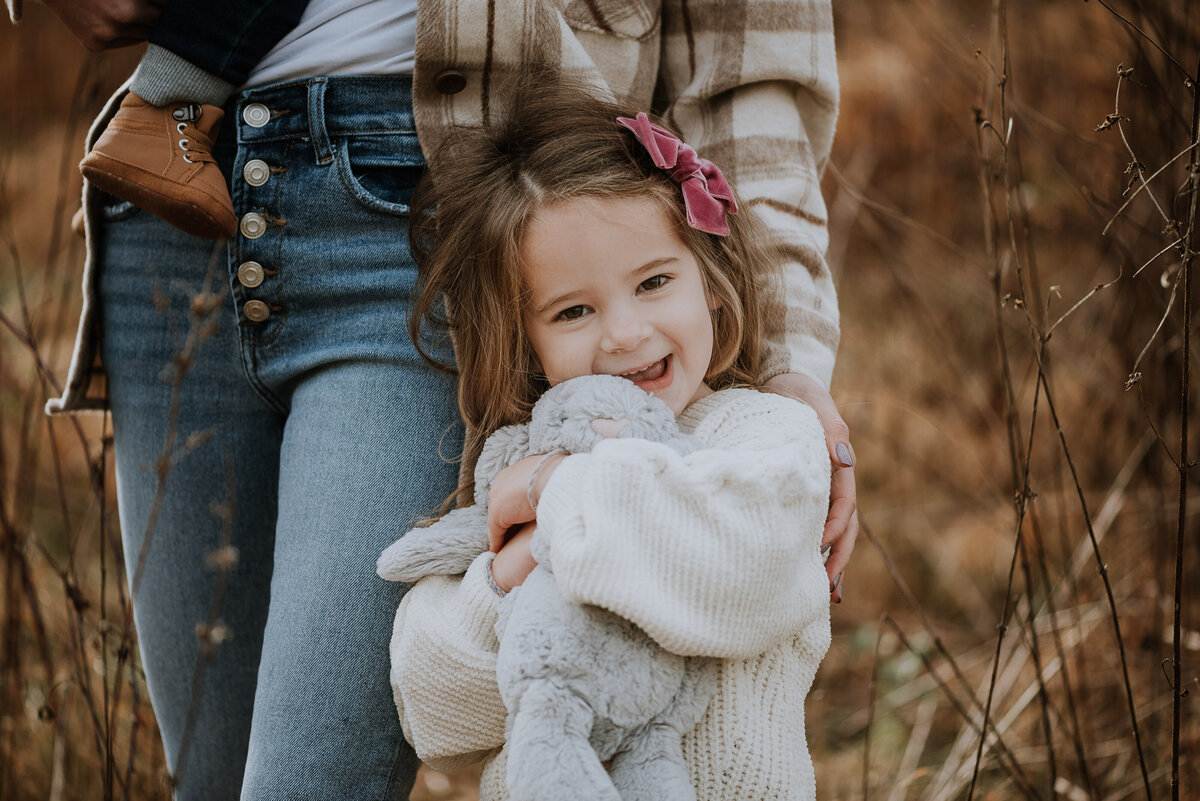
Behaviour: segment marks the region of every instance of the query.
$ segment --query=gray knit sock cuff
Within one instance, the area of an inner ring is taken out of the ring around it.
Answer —
[[[176,101],[185,101],[222,106],[234,92],[234,85],[196,66],[170,51],[150,43],[135,72],[129,89],[151,104],[157,106],[164,106]]]

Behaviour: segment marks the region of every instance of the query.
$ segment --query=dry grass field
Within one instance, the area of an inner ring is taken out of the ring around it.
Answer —
[[[837,0],[835,7],[843,97],[838,136],[825,187],[844,332],[833,390],[853,433],[863,534],[846,577],[846,601],[833,610],[834,642],[808,702],[808,727],[821,801],[993,799],[1194,799],[1200,797],[1200,541],[1196,423],[1187,383],[1199,366],[1193,316],[1197,205],[1200,5],[1182,0]],[[104,418],[47,419],[40,409],[65,374],[80,299],[81,242],[68,229],[80,192],[75,165],[89,119],[136,61],[136,50],[88,56],[43,7],[31,4],[20,28],[0,25],[0,574],[0,799],[166,799],[168,783],[127,610]],[[472,774],[447,777],[425,772],[413,799],[473,799]]]

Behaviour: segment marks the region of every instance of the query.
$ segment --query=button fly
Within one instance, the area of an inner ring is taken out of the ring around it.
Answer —
[[[239,266],[237,273],[239,282],[244,286],[250,288],[259,286],[263,281],[265,276],[265,272],[262,266],[256,261],[246,261]]]
[[[249,185],[257,187],[266,183],[269,178],[270,170],[266,162],[260,159],[253,159],[246,163],[243,169],[243,175],[244,179]]]
[[[248,239],[256,239],[262,236],[265,232],[267,227],[265,218],[260,214],[256,212],[250,212],[242,217],[239,225],[242,235]]]
[[[247,125],[256,128],[260,128],[266,125],[270,119],[270,110],[264,105],[260,103],[251,103],[243,109],[243,119]]]
[[[245,303],[243,307],[243,311],[247,319],[255,323],[259,323],[267,320],[270,315],[270,310],[266,303],[260,300],[250,300]]]

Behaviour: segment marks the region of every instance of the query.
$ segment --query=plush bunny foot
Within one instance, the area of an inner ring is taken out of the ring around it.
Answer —
[[[594,722],[594,712],[584,701],[570,691],[557,688],[545,681],[529,683],[517,701],[508,736],[507,783],[512,798],[522,801],[623,801],[588,740]]]
[[[686,768],[681,749],[680,733],[673,728],[660,724],[651,724],[642,728],[627,741],[625,749],[613,758],[609,777],[624,801],[695,801],[696,795]]]

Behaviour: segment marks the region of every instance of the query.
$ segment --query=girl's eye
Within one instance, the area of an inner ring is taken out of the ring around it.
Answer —
[[[670,281],[670,277],[666,275],[655,275],[645,280],[639,285],[639,289],[645,291],[653,291],[659,289]]]
[[[576,305],[562,310],[555,316],[554,320],[569,321],[579,319],[587,313],[587,307],[580,305]]]

